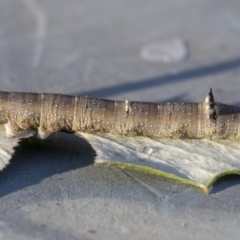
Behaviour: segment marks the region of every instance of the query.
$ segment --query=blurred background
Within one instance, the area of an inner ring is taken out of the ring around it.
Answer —
[[[13,91],[52,92],[84,95],[121,100],[128,99],[132,100],[165,102],[170,101],[202,101],[211,86],[217,100],[226,103],[240,105],[239,91],[240,61],[240,2],[236,0],[174,0],[168,1],[156,0],[0,0],[0,90]],[[217,183],[212,193],[206,197],[199,190],[170,180],[133,171],[125,171],[115,168],[99,168],[92,166],[94,156],[94,152],[88,144],[76,137],[59,134],[44,142],[26,140],[17,149],[11,165],[0,174],[0,206],[0,239],[97,239],[101,237],[107,239],[143,239],[147,238],[176,239],[230,238],[237,239],[239,235],[240,185],[239,177],[230,177]]]
[[[51,1],[45,0],[9,0],[0,2],[0,70],[1,88],[10,91],[46,91],[77,94],[84,94],[101,97],[122,99],[126,98],[147,101],[184,100],[201,101],[211,86],[218,94],[219,100],[233,103],[239,101],[237,83],[240,62],[239,53],[240,28],[239,5],[238,1],[232,0],[227,2],[223,0],[213,1],[201,0],[160,1],[154,0],[147,1],[141,0],[104,0],[100,2],[95,0],[84,1],[66,0]]]

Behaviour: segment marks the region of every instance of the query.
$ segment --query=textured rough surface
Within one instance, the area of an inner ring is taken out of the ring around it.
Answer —
[[[200,1],[185,0],[175,1],[162,1],[156,0],[144,1],[114,0],[92,1],[60,0],[56,1],[18,0],[0,0],[0,76],[1,90],[12,91],[57,92],[68,94],[77,94],[122,100],[157,101],[161,102],[176,101],[201,101],[208,88],[213,87],[216,100],[227,104],[240,105],[239,92],[240,59],[238,54],[239,50],[240,26],[239,10],[240,4],[238,0]],[[108,239],[152,239],[161,237],[161,239],[180,239],[239,238],[240,180],[238,176],[228,177],[217,182],[211,194],[206,196],[199,190],[193,187],[183,185],[167,179],[129,170],[125,171],[113,167],[101,168],[92,166],[94,151],[87,145],[79,148],[82,139],[64,134],[54,134],[51,141],[37,141],[26,139],[18,147],[10,165],[1,173],[0,208],[1,217],[0,230],[2,239],[71,239],[97,239],[101,238]],[[141,50],[146,44],[180,37],[188,44],[189,54],[186,60],[171,64],[147,61],[141,57]]]

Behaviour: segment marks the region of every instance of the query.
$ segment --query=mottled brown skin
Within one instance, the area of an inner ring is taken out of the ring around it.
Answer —
[[[45,93],[41,94],[37,93],[0,92],[0,123],[5,124],[7,137],[24,137],[25,130],[36,130],[38,138],[46,138],[50,133],[58,131],[77,132],[106,132],[129,136],[142,136],[168,138],[199,138],[240,140],[240,108],[215,102],[211,89],[204,101],[200,103],[169,103],[163,104],[144,102],[115,101],[103,99],[57,94]]]

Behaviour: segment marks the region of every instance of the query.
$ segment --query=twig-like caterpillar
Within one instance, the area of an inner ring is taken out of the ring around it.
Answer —
[[[164,104],[147,102],[125,101],[117,101],[95,98],[46,93],[39,94],[39,93],[0,92],[0,123],[5,125],[7,138],[16,138],[27,137],[37,132],[37,137],[44,139],[53,132],[60,131],[74,132],[79,133],[83,132],[94,133],[99,132],[117,134],[125,136],[141,136],[165,138],[206,138],[216,140],[221,139],[240,140],[240,107],[236,107],[215,102],[211,88],[204,101],[199,103],[168,103]]]

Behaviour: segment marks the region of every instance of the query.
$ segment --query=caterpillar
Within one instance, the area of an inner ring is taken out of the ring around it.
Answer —
[[[82,96],[73,96],[60,94],[42,93],[0,92],[0,124],[4,124],[5,128],[6,137],[11,138],[21,138],[30,136],[36,134],[37,137],[43,139],[47,137],[52,133],[58,131],[65,131],[71,133],[106,133],[117,134],[123,136],[140,136],[166,138],[205,138],[214,140],[225,139],[237,141],[240,139],[240,107],[237,107],[216,102],[211,88],[203,102],[197,103],[161,103],[141,102],[125,100],[126,101],[118,101]]]

